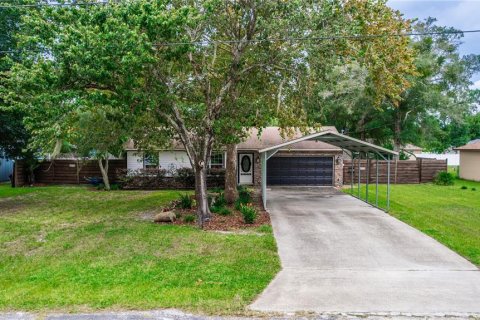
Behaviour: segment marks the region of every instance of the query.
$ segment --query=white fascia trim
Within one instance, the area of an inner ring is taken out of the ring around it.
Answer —
[[[341,138],[362,144],[363,145],[370,147],[376,151],[380,151],[389,154],[398,155],[398,152],[392,151],[358,139],[328,130],[326,131],[312,134],[304,136],[303,137],[288,141],[279,145],[259,150],[259,153],[263,153],[269,151],[282,148],[283,147],[300,142],[313,139],[320,136],[329,135],[335,136]],[[322,141],[328,144],[328,141]]]

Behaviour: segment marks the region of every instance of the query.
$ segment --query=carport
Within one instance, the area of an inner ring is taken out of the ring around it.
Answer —
[[[386,212],[390,207],[390,163],[394,156],[398,156],[398,153],[373,144],[332,131],[322,131],[291,140],[277,145],[260,150],[261,162],[262,169],[261,172],[261,181],[263,205],[267,208],[267,161],[280,150],[299,142],[311,140],[312,141],[321,141],[338,147],[350,155],[352,160],[350,169],[351,179],[351,195],[376,207],[379,207],[378,198],[378,188],[379,166],[376,164],[375,195],[375,203],[370,203],[368,193],[370,172],[369,171],[371,161],[387,160],[387,195]],[[362,200],[361,193],[361,176],[362,170],[360,162],[361,159],[367,159],[367,164],[365,169],[366,173],[366,181],[365,185],[366,191],[366,197]],[[358,181],[357,184],[357,194],[354,193],[354,180],[355,172],[357,172]],[[357,165],[354,164],[357,159]]]

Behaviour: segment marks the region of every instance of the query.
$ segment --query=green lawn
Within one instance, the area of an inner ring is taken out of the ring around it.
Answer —
[[[390,214],[429,235],[479,266],[480,266],[480,183],[462,180],[456,180],[454,186],[439,186],[432,184],[404,185],[391,185],[391,205]],[[386,185],[379,185],[380,206],[385,208],[386,202]],[[371,202],[375,202],[375,185],[369,187],[369,198]],[[365,186],[362,184],[362,198],[365,199]],[[350,192],[350,188],[345,188],[344,192]],[[357,195],[357,189],[354,187],[354,194]],[[462,191],[462,185],[468,188]]]
[[[3,183],[0,187],[0,311],[15,310],[44,311],[49,310],[82,311],[100,309],[134,309],[179,308],[193,312],[216,313],[239,313],[264,289],[280,268],[275,242],[270,228],[259,228],[255,234],[225,234],[201,231],[193,227],[158,225],[144,219],[146,215],[178,196],[178,191],[122,191],[102,192],[81,187],[50,187],[19,189],[13,190]]]

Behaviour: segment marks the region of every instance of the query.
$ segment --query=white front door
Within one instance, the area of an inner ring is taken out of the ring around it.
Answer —
[[[251,153],[239,153],[238,156],[238,182],[240,185],[244,185],[248,184],[249,185],[253,184],[253,165],[254,167],[253,158],[253,154]]]

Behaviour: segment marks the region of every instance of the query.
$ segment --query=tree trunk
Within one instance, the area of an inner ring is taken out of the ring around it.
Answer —
[[[399,152],[400,152],[402,146],[401,137],[401,114],[399,110],[395,110],[394,123],[394,128],[393,147],[394,151]]]
[[[225,186],[225,199],[228,204],[232,204],[236,201],[238,197],[237,184],[237,144],[227,144],[226,161]]]
[[[105,160],[105,167],[103,164],[103,160],[101,159],[98,160],[99,166],[102,176],[105,188],[105,190],[109,191],[110,189],[110,185],[108,175],[108,167],[109,163],[108,156]]]
[[[28,167],[28,181],[30,186],[33,186],[35,183],[35,177],[34,170],[35,168],[31,165],[29,166]]]
[[[207,180],[206,182],[207,174],[206,169],[204,164],[197,164],[195,167],[195,192],[197,207],[197,222],[200,228],[203,228],[205,222],[209,220],[210,216],[210,212],[208,203],[207,186]]]

